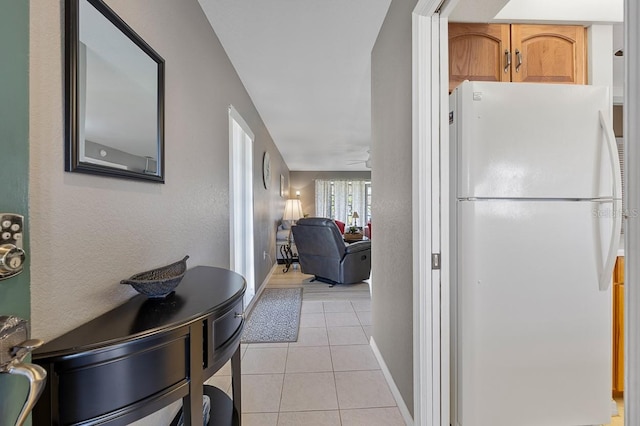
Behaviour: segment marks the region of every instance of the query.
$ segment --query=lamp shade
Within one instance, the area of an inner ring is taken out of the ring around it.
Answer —
[[[358,219],[359,217],[358,213],[357,212],[353,212],[352,216],[354,219]]]
[[[303,217],[303,213],[301,203],[299,199],[287,199],[286,202],[283,216],[283,220],[295,221]]]

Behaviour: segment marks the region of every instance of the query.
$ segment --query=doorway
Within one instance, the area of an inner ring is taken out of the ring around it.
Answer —
[[[234,107],[230,106],[229,111],[230,165],[230,259],[231,269],[244,277],[247,283],[247,287],[244,298],[244,308],[248,306],[255,294],[254,249],[254,234],[253,229],[254,217],[253,194],[253,147],[254,135],[248,125]]]
[[[414,123],[413,153],[415,160],[414,183],[417,187],[414,192],[414,223],[417,239],[414,246],[414,425],[445,426],[450,424],[449,375],[449,304],[448,259],[439,256],[449,251],[448,174],[448,130],[448,49],[447,30],[448,18],[459,0],[419,0],[413,12],[413,84],[414,90],[413,109]],[[627,399],[626,424],[635,424],[636,407],[632,397],[638,389],[636,377],[638,373],[637,358],[638,347],[637,322],[630,320],[640,299],[640,293],[628,285],[625,291],[625,344],[626,365],[625,378],[625,395]],[[637,48],[636,38],[638,31],[633,24],[640,18],[640,8],[626,1],[625,18],[625,50],[634,53]],[[629,243],[640,236],[636,217],[630,217],[626,224],[626,257],[635,259],[638,250]],[[632,99],[630,83],[637,87],[637,83],[628,81],[625,90],[626,117],[632,116],[640,110],[637,99]],[[640,157],[640,149],[632,148],[625,153],[626,164]],[[627,281],[632,281],[636,273],[635,263],[627,262],[625,272]],[[637,124],[625,120],[626,135],[637,133]],[[626,65],[626,76],[634,76],[639,64]],[[638,179],[637,173],[626,170],[628,182]],[[637,202],[639,196],[632,193],[629,203]],[[431,257],[431,267],[419,265]],[[629,107],[633,107],[633,114],[629,113]],[[429,194],[425,198],[416,194]]]

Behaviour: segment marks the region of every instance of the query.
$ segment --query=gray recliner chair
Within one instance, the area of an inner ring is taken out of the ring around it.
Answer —
[[[301,218],[292,229],[293,235],[297,245],[299,262],[303,273],[315,275],[316,280],[332,284],[339,284],[357,283],[369,278],[371,269],[371,241],[361,241],[350,244],[344,242],[343,237],[334,221],[326,218]]]

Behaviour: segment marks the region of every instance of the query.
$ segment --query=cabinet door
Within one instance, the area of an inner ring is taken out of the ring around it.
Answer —
[[[510,81],[511,77],[506,58],[510,48],[510,24],[474,24],[452,23],[449,26],[449,88],[450,92],[458,85],[465,80],[478,81]]]
[[[586,57],[585,28],[581,26],[527,25],[511,25],[511,41],[513,54],[512,75],[512,82],[528,82],[578,84],[586,84]]]
[[[613,340],[614,344],[613,353],[613,392],[620,393],[624,391],[624,285],[616,284],[613,287],[614,313],[614,319]]]
[[[613,370],[613,389],[614,393],[619,394],[624,391],[624,257],[618,257],[614,269],[613,284],[613,358],[612,362]]]

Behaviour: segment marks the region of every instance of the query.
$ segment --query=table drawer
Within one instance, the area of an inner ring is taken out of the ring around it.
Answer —
[[[189,336],[186,330],[178,336],[165,335],[155,339],[144,339],[102,351],[95,355],[90,352],[81,354],[67,362],[57,364],[55,373],[57,388],[55,392],[59,397],[59,420],[61,424],[73,424],[87,422],[111,420],[117,417],[119,410],[127,410],[133,401],[139,403],[152,400],[165,391],[181,388],[180,394],[184,396],[188,390],[188,342]]]
[[[243,312],[243,302],[242,298],[234,307],[223,316],[216,320],[213,325],[213,346],[214,350],[217,349],[226,343],[234,334],[242,324],[243,320],[242,314]]]

